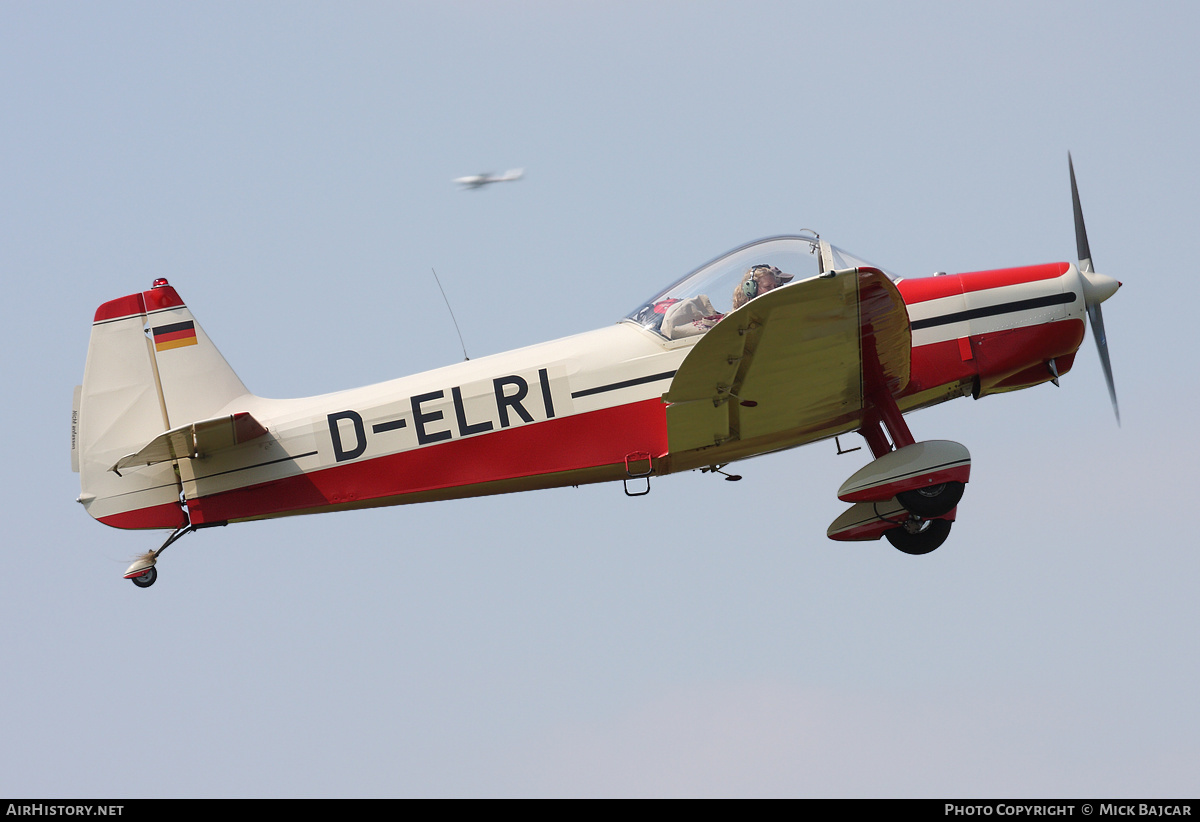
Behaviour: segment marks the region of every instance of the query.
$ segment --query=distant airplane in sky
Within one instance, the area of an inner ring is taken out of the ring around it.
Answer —
[[[460,184],[466,189],[477,189],[492,183],[515,181],[521,179],[523,175],[523,169],[508,170],[504,175],[496,175],[488,173],[457,178],[452,181]]]

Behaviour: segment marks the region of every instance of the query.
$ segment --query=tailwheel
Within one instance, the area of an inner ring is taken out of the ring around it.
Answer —
[[[147,588],[154,584],[157,578],[157,572],[155,564],[165,549],[186,534],[200,527],[188,524],[175,530],[157,550],[147,552],[139,557],[125,570],[124,577],[132,580],[135,585],[140,588]]]
[[[151,566],[145,572],[138,576],[130,577],[131,581],[137,586],[141,588],[147,588],[154,584],[157,578],[157,571],[155,567]]]
[[[912,555],[921,555],[929,553],[938,548],[947,538],[951,529],[951,522],[943,519],[928,519],[924,520],[911,516],[903,525],[885,532],[888,541],[901,552]]]
[[[946,514],[959,504],[965,489],[965,484],[961,482],[949,481],[941,484],[896,494],[896,498],[908,511],[920,517],[938,517]]]

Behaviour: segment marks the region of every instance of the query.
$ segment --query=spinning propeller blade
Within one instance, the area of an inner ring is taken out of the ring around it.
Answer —
[[[1079,267],[1090,325],[1097,347],[1116,419],[1120,426],[1120,416],[1100,303],[1114,294],[1121,284],[1114,279],[1095,272],[1093,266],[1070,152],[1068,156]]]

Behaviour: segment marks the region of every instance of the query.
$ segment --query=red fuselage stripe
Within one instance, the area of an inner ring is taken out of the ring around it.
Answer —
[[[315,471],[187,501],[193,525],[406,495],[422,492],[623,463],[628,455],[639,451],[661,457],[668,451],[665,405],[657,398],[621,406],[569,416]]]
[[[112,527],[124,529],[177,529],[187,524],[181,506],[176,503],[166,503],[145,508],[99,517],[99,521]]]

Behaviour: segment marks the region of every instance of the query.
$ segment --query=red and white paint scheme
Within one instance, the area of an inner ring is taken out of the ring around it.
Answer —
[[[717,472],[732,461],[854,432],[862,433],[876,459],[848,480],[838,497],[853,504],[827,531],[836,541],[886,538],[905,553],[927,553],[946,539],[971,468],[966,447],[946,441],[915,442],[902,414],[951,399],[1014,390],[1057,379],[1071,368],[1090,313],[1109,385],[1113,389],[1099,306],[1120,284],[1093,271],[1075,194],[1080,264],[1060,263],[915,279],[899,279],[839,249],[814,233],[756,241],[721,256],[662,291],[612,327],[357,389],[303,399],[271,400],[249,393],[167,280],[157,280],[150,289],[104,303],[95,314],[83,384],[76,392],[71,457],[81,476],[81,502],[92,517],[116,528],[173,530],[163,546],[142,556],[125,574],[143,588],[153,583],[161,550],[189,531],[230,522],[620,480],[633,497],[648,492],[651,477],[695,469]]]

